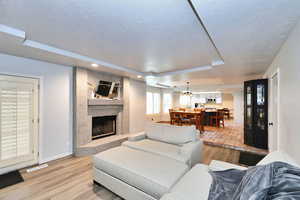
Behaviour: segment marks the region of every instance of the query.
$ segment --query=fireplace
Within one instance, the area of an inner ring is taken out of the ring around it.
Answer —
[[[92,120],[92,140],[93,140],[109,136],[117,134],[116,133],[116,116],[104,116],[102,117],[93,117]]]

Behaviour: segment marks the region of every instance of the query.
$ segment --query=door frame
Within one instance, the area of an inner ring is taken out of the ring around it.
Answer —
[[[269,111],[270,119],[269,117],[270,122],[273,122],[274,118],[273,111],[274,106],[273,101],[273,83],[274,85],[273,78],[276,74],[277,76],[277,126],[277,133],[276,135],[277,139],[276,150],[278,150],[282,149],[280,143],[281,145],[280,128],[280,114],[279,116],[280,110],[280,69],[278,68],[270,75],[269,80],[270,78],[270,107]],[[274,133],[273,130],[274,130],[272,126],[270,126],[268,127],[270,135]],[[269,147],[271,146],[270,142],[272,141],[270,139],[269,141]]]
[[[35,79],[37,82],[37,91],[34,98],[36,99],[37,107],[36,105],[35,113],[37,124],[34,128],[36,133],[34,139],[34,151],[35,157],[33,161],[26,162],[22,163],[19,163],[15,165],[7,166],[9,167],[0,168],[0,174],[3,174],[11,171],[20,169],[34,165],[39,164],[41,159],[40,155],[41,143],[41,135],[40,135],[42,128],[41,117],[40,119],[41,113],[41,106],[42,92],[41,87],[43,83],[43,77],[30,75],[15,73],[0,72],[0,75],[7,76],[24,78]]]

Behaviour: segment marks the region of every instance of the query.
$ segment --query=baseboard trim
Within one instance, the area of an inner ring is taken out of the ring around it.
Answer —
[[[39,160],[39,164],[42,164],[52,161],[63,158],[69,156],[73,155],[73,152],[68,152],[60,154],[59,154],[48,158],[42,159]]]

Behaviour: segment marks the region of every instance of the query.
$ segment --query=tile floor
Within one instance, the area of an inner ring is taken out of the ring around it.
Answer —
[[[249,152],[262,155],[265,155],[269,152],[266,150],[257,148],[244,144],[244,133],[243,126],[240,124],[235,123],[233,120],[226,120],[225,122],[225,126],[224,128],[220,128],[208,126],[205,127],[205,131],[204,133],[200,135],[200,138],[204,140],[205,144],[210,145],[233,149],[236,150]]]

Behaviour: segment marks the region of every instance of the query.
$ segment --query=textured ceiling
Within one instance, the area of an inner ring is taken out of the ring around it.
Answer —
[[[209,65],[214,61],[221,60],[189,5],[187,0],[154,0],[150,1],[128,0],[105,1],[93,0],[48,0],[0,0],[0,23],[26,32],[26,39],[35,41],[119,66],[140,72],[167,72]],[[192,1],[206,28],[221,54],[225,64],[203,71],[174,74],[161,77],[151,78],[152,81],[180,87],[188,80],[196,88],[224,85],[236,85],[251,77],[259,77],[268,67],[300,17],[300,0],[245,0],[241,1],[233,0],[192,0]],[[63,56],[24,46],[14,38],[0,33],[0,52],[43,60],[60,64],[90,67],[89,62]],[[111,69],[106,66],[100,66],[98,70],[129,76],[137,75],[115,69]]]
[[[153,0],[149,1],[127,0],[111,1],[87,0],[55,0],[47,1],[43,0],[39,1],[31,0],[2,0],[0,8],[0,24],[4,24],[25,31],[27,39],[32,40],[77,53],[118,65],[127,67],[142,72],[161,72],[170,71],[192,67],[209,65],[214,61],[220,60],[218,55],[201,25],[192,11],[187,1],[183,0]]]
[[[300,1],[288,0],[269,0],[265,1],[257,0],[244,0],[240,1],[234,0],[192,0],[204,24],[221,54],[224,60],[225,64],[208,71],[181,74],[173,76],[161,77],[156,81],[175,86],[184,86],[186,81],[190,81],[196,90],[204,88],[201,86],[217,86],[223,84],[240,84],[245,80],[252,78],[258,78],[262,75],[273,60],[280,48],[287,38],[290,32],[299,20],[300,14]]]

